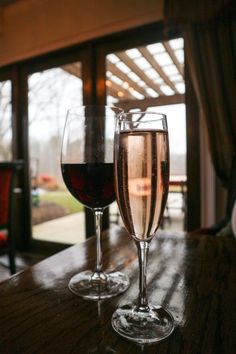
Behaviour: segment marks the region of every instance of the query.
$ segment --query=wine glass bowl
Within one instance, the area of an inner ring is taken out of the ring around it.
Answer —
[[[146,281],[147,275],[147,263],[149,244],[156,233],[161,221],[168,195],[169,173],[169,151],[168,130],[166,116],[158,113],[141,112],[125,113],[120,115],[116,126],[114,153],[115,179],[115,185],[118,205],[125,226],[135,242],[138,252],[140,274],[139,281],[139,296],[136,304],[128,304],[118,308],[112,316],[112,325],[115,331],[124,337],[141,344],[157,342],[167,337],[172,332],[174,327],[172,315],[160,306],[151,305],[148,301]]]
[[[126,290],[129,285],[129,278],[121,272],[115,271],[104,272],[103,268],[102,259],[102,253],[101,230],[103,211],[110,204],[115,201],[113,157],[114,131],[116,118],[121,112],[120,108],[104,106],[82,106],[68,110],[64,131],[61,154],[61,165],[62,175],[66,186],[73,196],[86,207],[93,211],[94,217],[96,236],[96,264],[94,270],[86,270],[73,276],[69,283],[69,289],[75,294],[84,298],[94,300],[99,300],[111,297],[117,295]]]

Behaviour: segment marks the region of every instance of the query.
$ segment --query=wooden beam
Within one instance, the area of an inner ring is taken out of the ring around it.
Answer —
[[[157,71],[157,72],[167,85],[176,93],[178,93],[174,84],[173,83],[165,73],[162,68],[156,61],[154,58],[145,47],[141,47],[143,48],[139,48],[139,50],[145,59],[149,62],[153,69]],[[160,88],[161,90],[161,87]]]
[[[155,83],[147,76],[143,70],[139,68],[139,67],[126,53],[122,52],[123,53],[116,53],[116,56],[131,69],[134,73],[140,77],[140,79],[146,83],[147,87],[151,88],[160,95],[162,95],[164,94],[161,90],[159,85]]]
[[[142,110],[143,111],[150,107],[176,104],[185,103],[185,95],[181,94],[174,94],[176,95],[168,96],[160,96],[156,98],[151,97],[143,99],[144,100],[120,100],[117,105],[125,110],[133,109],[134,108],[138,108]]]
[[[109,90],[107,90],[107,96],[110,96],[117,99],[118,97],[117,96],[117,92],[113,90],[113,89],[109,87]]]
[[[162,43],[165,48],[167,52],[171,58],[173,62],[177,68],[177,69],[184,79],[184,72],[183,67],[178,60],[176,56],[169,43],[165,41],[165,42]]]
[[[62,69],[67,72],[79,78],[81,78],[81,63],[79,62],[71,64],[61,66],[61,70]]]
[[[12,120],[13,128],[13,158],[21,160],[24,162],[22,171],[20,171],[19,178],[19,186],[22,190],[21,199],[20,203],[16,205],[17,216],[15,225],[20,234],[15,234],[15,230],[13,230],[15,238],[15,241],[17,248],[23,251],[29,251],[31,244],[32,229],[31,224],[32,220],[31,209],[31,184],[29,172],[30,171],[29,148],[29,134],[28,111],[28,77],[25,72],[24,68],[20,68],[16,64],[13,68],[12,89],[12,112],[13,122]]]
[[[136,99],[130,92],[112,81],[113,80],[109,80],[107,81],[111,82],[111,86],[106,84],[107,90],[107,94],[109,94],[109,92],[112,92],[112,96],[117,98],[120,99],[129,100]],[[124,95],[120,97],[118,94],[118,92],[120,92]]]
[[[114,64],[109,62],[108,61],[107,70],[109,71],[113,74],[119,78],[123,81],[128,83],[131,88],[132,86],[135,90],[136,91],[146,97],[149,97],[148,93],[134,81],[130,78]]]

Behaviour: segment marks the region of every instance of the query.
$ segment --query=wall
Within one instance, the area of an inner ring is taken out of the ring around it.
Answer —
[[[150,23],[157,21],[163,18],[163,0],[59,0],[19,0],[9,5],[0,8],[0,66],[1,66],[34,56],[108,34]]]

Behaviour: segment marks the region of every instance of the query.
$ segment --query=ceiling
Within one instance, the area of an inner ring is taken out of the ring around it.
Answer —
[[[3,6],[8,5],[14,2],[18,1],[20,0],[0,0],[0,7]]]

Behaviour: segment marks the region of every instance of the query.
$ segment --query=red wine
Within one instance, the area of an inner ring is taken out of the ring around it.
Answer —
[[[116,186],[117,200],[123,221],[127,229],[133,237],[139,240],[144,240],[153,236],[159,225],[165,206],[168,194],[169,172],[169,161],[168,136],[166,131],[156,131],[152,130],[142,131],[135,130],[122,132],[116,137],[120,140],[116,146],[115,157],[116,179]]]
[[[114,180],[113,179],[114,174],[113,171],[113,163],[90,163],[76,164],[64,163],[61,165],[63,178],[66,185],[71,194],[79,201],[86,206],[93,209],[98,208],[104,208],[115,200]]]

